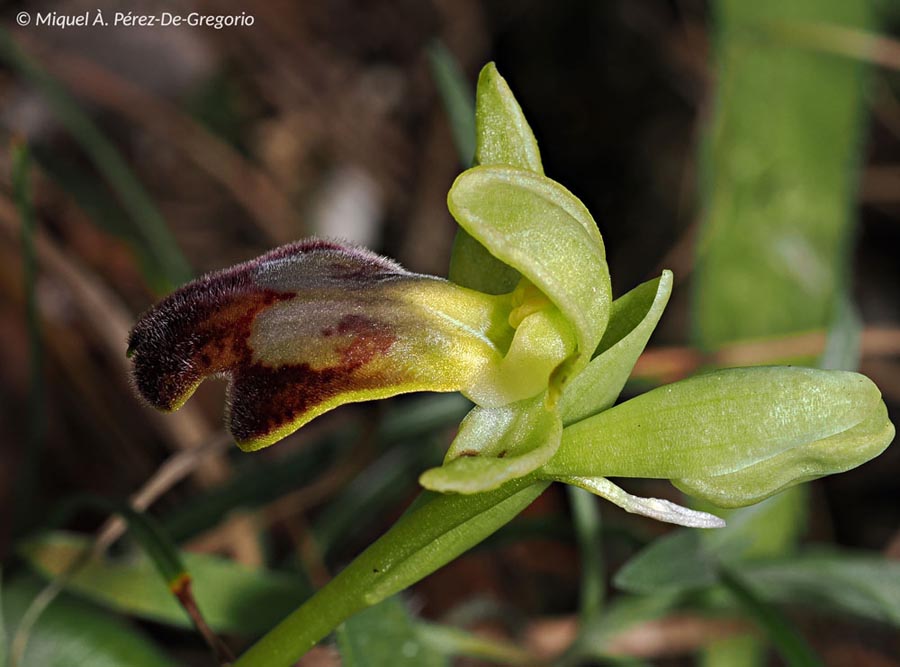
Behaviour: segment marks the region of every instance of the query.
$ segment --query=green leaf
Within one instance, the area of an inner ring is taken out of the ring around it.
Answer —
[[[780,611],[759,597],[751,585],[740,575],[728,568],[720,567],[719,578],[723,585],[738,601],[747,614],[766,634],[786,664],[796,667],[820,667],[825,664],[812,650],[804,639]]]
[[[838,0],[759,1],[717,0],[714,4],[718,89],[700,160],[705,215],[697,248],[695,325],[700,344],[711,349],[730,342],[821,328],[828,324],[846,281],[852,243],[860,150],[865,132],[865,64],[804,48],[786,38],[791,26],[804,27],[833,24],[851,28],[866,28],[871,20],[870,3]]]
[[[488,63],[482,70],[479,77],[476,96],[475,129],[475,163],[507,165],[543,174],[537,143],[521,109],[505,81],[497,71],[493,63]],[[490,294],[501,294],[513,291],[521,278],[518,271],[494,256],[464,229],[460,228],[454,241],[448,277],[457,284]]]
[[[288,575],[246,568],[224,558],[183,552],[182,557],[193,578],[193,593],[207,622],[214,631],[253,636],[266,630],[291,609],[305,595],[305,588],[299,581]],[[156,572],[154,563],[141,554],[134,554],[122,559],[93,559],[74,575],[67,585],[66,589],[124,613],[168,624],[189,627],[190,620]],[[36,572],[49,579],[59,575],[89,547],[89,541],[81,537],[59,532],[45,535],[24,544],[19,553]]]
[[[900,627],[900,563],[874,554],[857,553],[818,549],[780,558],[748,563],[742,566],[744,575],[764,598],[788,605],[805,606],[816,610],[829,609]]]
[[[807,507],[806,491],[804,487],[798,486],[777,494],[753,505],[735,510],[717,510],[727,520],[727,526],[722,530],[703,533],[702,537],[705,548],[728,563],[786,553],[793,550],[806,525]],[[716,507],[710,503],[700,501],[694,505]]]
[[[560,450],[542,471],[549,476],[573,475],[591,477],[619,476],[691,479],[690,488],[702,495],[709,490],[711,502],[733,506],[757,501],[791,483],[859,465],[882,450],[894,435],[877,387],[862,375],[841,371],[773,367],[722,370],[663,386],[564,429]],[[788,466],[774,470],[769,460],[781,454]]]
[[[646,282],[612,302],[609,323],[593,359],[587,367],[567,384],[563,392],[560,407],[564,423],[568,425],[602,411],[614,404],[626,382],[638,358],[644,349],[668,302],[673,284],[673,274],[666,269],[659,278]]]
[[[866,114],[865,66],[795,45],[768,33],[767,27],[785,22],[808,26],[866,26],[871,3],[836,0],[758,1],[716,0],[712,4],[715,31],[714,48],[717,85],[712,117],[706,125],[700,158],[701,208],[704,212],[697,246],[692,321],[696,343],[709,350],[740,341],[824,328],[840,306],[838,299],[848,292],[860,161]],[[794,486],[781,505],[797,504],[797,511],[787,511],[787,524],[772,515],[760,523],[758,532],[770,548],[790,549],[804,523],[797,520],[806,496]],[[718,646],[703,664],[709,667],[764,664],[765,648],[748,646],[747,639]],[[852,356],[852,336],[843,335],[843,344],[832,334],[825,365],[842,368]],[[750,508],[727,516],[730,531]],[[801,363],[816,364],[810,356]]]
[[[744,567],[749,560],[784,550],[787,535],[793,535],[795,523],[802,521],[803,505],[788,493],[783,493],[749,507],[727,513],[728,525],[718,531],[677,531],[652,543],[626,563],[616,576],[615,583],[625,590],[644,593],[652,592],[653,587],[662,587],[674,593],[713,584],[717,581],[716,568],[723,563]]]
[[[587,359],[597,347],[608,321],[611,301],[611,288],[602,239],[590,214],[579,200],[559,184],[538,174],[508,167],[480,166],[466,171],[457,178],[448,195],[448,206],[457,222],[499,259],[518,270],[555,304],[575,329],[580,353]]]
[[[475,407],[463,421],[458,434],[451,446],[441,467],[433,468],[422,474],[419,479],[422,486],[433,491],[471,494],[496,489],[509,480],[527,475],[546,463],[558,449],[562,431],[562,423],[557,411],[548,407],[543,394],[534,398],[497,408]]]
[[[751,552],[743,548],[743,541],[736,542],[733,535],[728,535],[729,529],[701,536],[697,531],[677,531],[653,543],[622,567],[613,581],[620,589],[636,593],[655,594],[661,591],[673,594],[717,584],[720,565],[725,561],[730,570],[739,570],[746,581],[752,581],[755,594],[764,601],[819,610],[826,609],[900,627],[900,563],[872,554],[847,552],[818,548],[796,554],[753,560]],[[765,501],[770,504],[777,498]]]
[[[175,663],[147,638],[122,620],[87,603],[68,596],[61,596],[52,602],[32,628],[21,667],[169,667]],[[27,579],[17,579],[6,585],[3,591],[2,612],[6,622],[6,630],[9,637],[13,636],[27,607],[42,588],[36,583]]]
[[[383,667],[387,665],[394,667],[445,667],[449,662],[443,655],[421,639],[407,609],[399,596],[394,596],[355,615],[337,629],[337,639],[343,667]]]
[[[618,571],[613,580],[617,587],[628,592],[645,594],[658,593],[672,593],[711,586],[718,581],[717,560],[704,549],[700,532],[693,530],[678,530],[656,540],[630,560]]]

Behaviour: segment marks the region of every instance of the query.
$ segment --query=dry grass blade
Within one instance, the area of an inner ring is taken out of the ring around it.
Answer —
[[[824,352],[826,343],[826,332],[808,332],[757,341],[751,341],[728,345],[711,354],[705,354],[693,347],[681,346],[648,348],[640,358],[634,368],[633,377],[645,379],[662,379],[669,381],[685,378],[704,366],[731,367],[765,364],[787,359],[819,355]],[[900,355],[900,328],[871,326],[862,331],[861,350],[863,359],[891,357]]]
[[[84,320],[92,329],[92,334],[113,366],[119,369],[122,378],[127,377],[129,370],[123,349],[132,321],[131,315],[112,292],[63,252],[51,238],[38,230],[34,239],[37,259],[45,275],[64,286],[74,304],[84,315]],[[218,436],[196,408],[189,404],[177,413],[166,415],[148,410],[146,416],[174,451],[190,452]],[[196,458],[189,471],[201,486],[207,487],[223,482],[230,474],[230,466],[224,457],[207,453]],[[229,525],[227,541],[233,554],[243,562],[253,562],[258,551],[255,531],[247,524],[238,522]],[[9,243],[17,243],[17,218],[14,205],[5,197],[0,196],[0,237]],[[213,448],[213,453],[220,454],[224,447]],[[57,350],[57,356],[65,358],[64,350]],[[48,339],[48,345],[54,345],[53,339]]]
[[[262,230],[277,244],[286,242],[296,237],[303,227],[287,196],[267,174],[182,111],[87,58],[71,52],[51,51],[30,37],[25,43],[41,55],[41,60],[50,72],[91,102],[126,117],[177,150],[225,187],[237,203],[241,205]]]
[[[895,70],[900,70],[900,41],[881,35],[858,29],[824,23],[804,22],[780,22],[766,25],[767,31],[793,45],[848,57]]]
[[[684,612],[658,619],[645,621],[628,626],[605,641],[602,648],[603,655],[649,659],[669,657],[690,654],[717,640],[753,632],[753,628],[745,621],[735,618],[713,618]],[[532,654],[548,660],[564,654],[572,645],[578,634],[576,616],[562,618],[542,619],[531,623],[526,633],[526,644]]]

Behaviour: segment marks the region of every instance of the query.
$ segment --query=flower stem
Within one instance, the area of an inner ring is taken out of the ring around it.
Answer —
[[[494,491],[471,495],[453,495],[427,494],[384,535],[367,549],[330,582],[271,630],[237,660],[233,667],[288,667],[342,622],[361,609],[375,604],[427,576],[488,536],[517,515],[545,490],[550,482],[536,481],[533,475],[512,481]]]

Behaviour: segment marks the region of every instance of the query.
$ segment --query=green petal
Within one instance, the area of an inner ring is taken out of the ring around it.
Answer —
[[[562,425],[558,412],[546,405],[545,395],[498,408],[474,408],[463,421],[458,434],[446,456],[444,465],[427,471],[420,476],[420,483],[426,488],[434,491],[470,494],[496,489],[509,480],[527,475],[546,463],[559,447],[562,430]]]
[[[498,407],[543,393],[547,388],[554,371],[575,351],[576,343],[570,326],[558,309],[551,306],[528,315],[518,326],[511,344],[505,356],[499,363],[487,365],[476,382],[464,392],[471,400],[481,406]]]
[[[788,450],[748,467],[732,473],[704,478],[672,480],[678,488],[689,495],[706,500],[722,507],[737,507],[755,503],[791,486],[827,475],[843,472],[878,456],[894,439],[895,429],[888,417],[886,406],[881,402],[862,423],[841,433]]]
[[[179,408],[206,376],[223,373],[230,377],[228,425],[239,445],[246,450],[258,449],[281,439],[316,416],[343,403],[373,399],[411,391],[456,391],[475,386],[485,369],[498,367],[514,335],[508,323],[509,298],[480,294],[436,278],[409,273],[396,264],[365,250],[311,239],[275,250],[257,259],[205,277],[186,285],[144,314],[130,336],[129,345],[136,387],[151,404],[167,411]]]
[[[475,164],[506,165],[543,174],[538,145],[521,109],[508,86],[493,63],[488,63],[480,72],[476,94],[475,128],[476,134]],[[450,280],[463,286],[490,294],[500,294],[512,291],[519,284],[519,272],[498,259],[463,229],[459,229],[454,242],[449,271]]]
[[[885,422],[880,392],[870,380],[855,373],[797,368],[775,367],[722,370],[664,386],[565,428],[561,448],[543,470],[550,475],[649,477],[698,480],[737,472],[782,454],[846,432],[851,444],[841,449],[837,460],[827,461],[828,468],[816,468],[816,475],[852,468],[871,458],[875,449],[883,448],[889,431],[866,427],[850,436],[849,431],[877,416]],[[811,472],[797,462],[786,461],[799,467],[783,469],[784,477],[801,480]],[[782,479],[771,478],[774,491],[783,486]],[[762,477],[751,479],[762,487],[769,483]]]
[[[519,271],[555,304],[575,328],[580,352],[586,357],[596,349],[607,323],[611,300],[611,288],[602,240],[590,213],[577,198],[559,184],[538,174],[508,167],[483,166],[468,170],[459,176],[449,192],[448,205],[457,222],[496,257]]]
[[[722,519],[708,513],[690,509],[664,499],[639,497],[628,493],[604,477],[561,476],[554,480],[576,486],[606,499],[631,513],[649,517],[660,521],[688,527],[707,528],[720,528],[726,525]]]
[[[570,424],[605,410],[614,404],[626,382],[638,358],[644,349],[667,304],[672,290],[673,274],[666,269],[659,278],[642,284],[613,302],[608,326],[598,347],[597,355],[581,373],[571,380],[563,391],[560,408],[565,424]]]

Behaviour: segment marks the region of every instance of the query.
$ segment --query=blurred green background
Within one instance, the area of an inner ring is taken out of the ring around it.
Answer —
[[[36,574],[60,571],[83,539],[63,536],[21,546],[78,493],[126,500],[178,452],[200,451],[166,479],[151,512],[189,552],[204,613],[239,651],[391,524],[415,494],[417,473],[438,462],[467,406],[459,397],[405,397],[373,405],[345,406],[264,452],[243,455],[220,436],[224,383],[206,383],[177,415],[160,415],[140,404],[130,389],[124,352],[127,331],[142,310],[187,278],[246,259],[308,234],[337,237],[368,245],[417,271],[445,275],[455,226],[445,206],[446,191],[462,166],[429,55],[440,42],[474,91],[474,76],[493,59],[517,96],[540,143],[545,171],[579,196],[593,213],[605,238],[616,296],[669,267],[676,273],[674,297],[627,394],[716,365],[795,363],[861,370],[878,384],[897,422],[900,382],[900,59],[899,3],[834,0],[540,2],[501,0],[240,3],[228,0],[179,6],[149,1],[132,12],[252,16],[254,25],[225,28],[37,25],[38,16],[116,16],[118,4],[72,2],[4,3],[0,31],[0,593],[8,633],[39,586]],[[358,636],[389,636],[385,656],[405,641],[422,648],[409,665],[469,652],[459,664],[494,664],[485,656],[521,663],[557,655],[578,638],[577,664],[729,665],[780,664],[766,641],[746,639],[753,617],[716,600],[721,591],[676,570],[689,584],[654,596],[640,576],[609,583],[625,562],[670,529],[598,502],[582,512],[554,487],[496,537],[414,588],[401,605],[347,627],[339,638],[345,664],[401,664],[352,661]],[[900,452],[895,445],[875,461],[732,517],[733,531],[704,548],[728,561],[772,605],[791,602],[787,620],[827,665],[900,665],[900,590],[887,584],[900,559]],[[25,665],[211,665],[205,649],[167,595],[151,585],[152,571],[98,566],[36,626]],[[867,556],[856,568],[810,563],[809,544]],[[607,614],[579,631],[576,611],[589,594],[599,610],[605,588]],[[667,482],[629,480],[631,492],[679,499]],[[81,511],[64,526],[86,535],[103,523],[103,515]],[[308,665],[340,664],[338,649],[332,643],[304,659]],[[495,643],[470,648],[449,627],[472,629]],[[220,555],[255,570],[236,569],[208,555]],[[696,545],[675,548],[673,559],[698,552]],[[27,142],[31,164],[12,159]],[[780,570],[756,563],[777,557]]]

